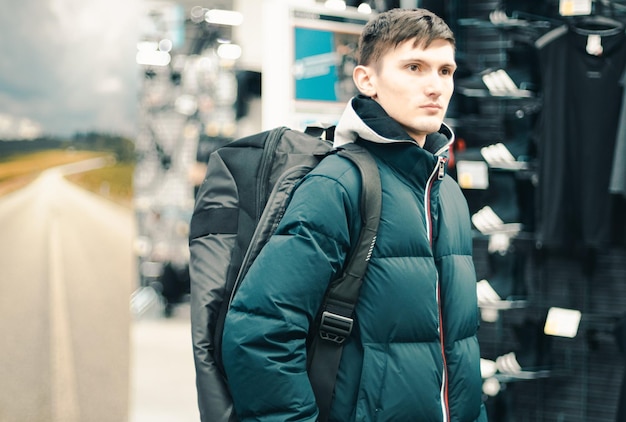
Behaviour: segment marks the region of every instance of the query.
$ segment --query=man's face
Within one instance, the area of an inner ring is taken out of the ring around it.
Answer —
[[[423,146],[426,134],[438,131],[442,123],[454,89],[453,74],[456,68],[454,47],[450,42],[443,40],[435,40],[425,49],[421,46],[414,47],[412,39],[400,44],[383,55],[378,65],[367,66],[372,91],[364,94],[376,100],[391,117],[402,125],[410,136]]]

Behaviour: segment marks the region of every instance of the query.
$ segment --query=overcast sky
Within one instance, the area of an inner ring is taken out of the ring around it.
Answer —
[[[80,131],[96,131],[133,136],[136,130],[138,77],[139,70],[135,60],[142,0],[0,0],[0,140],[22,135],[31,136],[40,134],[65,136]]]

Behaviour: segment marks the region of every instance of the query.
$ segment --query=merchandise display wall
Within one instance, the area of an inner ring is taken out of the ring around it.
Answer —
[[[477,290],[482,319],[479,337],[483,362],[484,396],[491,421],[625,421],[623,390],[625,352],[626,268],[624,188],[624,138],[626,130],[624,87],[626,80],[626,1],[594,1],[586,15],[562,16],[564,2],[556,0],[444,1],[443,15],[457,35],[457,60],[459,64],[454,97],[447,117],[457,136],[454,160],[454,173],[468,200],[475,235],[474,256],[479,281]]]

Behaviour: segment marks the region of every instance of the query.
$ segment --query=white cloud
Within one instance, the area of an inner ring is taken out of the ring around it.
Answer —
[[[139,20],[143,0],[21,0],[12,3],[12,14],[0,14],[0,55],[4,58],[0,63],[0,111],[40,122],[41,130],[47,134],[69,135],[76,131],[100,130],[132,135],[136,126],[136,105],[139,71],[135,60],[136,42],[138,38]]]
[[[4,114],[0,114],[0,139],[33,139],[42,135],[41,125],[33,120],[26,118],[21,118],[11,115],[2,113]]]

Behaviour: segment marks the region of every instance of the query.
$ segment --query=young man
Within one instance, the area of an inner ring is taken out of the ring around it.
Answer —
[[[486,420],[481,400],[476,290],[469,217],[464,197],[455,182],[446,174],[446,153],[454,140],[451,130],[442,122],[453,91],[453,75],[456,67],[454,36],[443,20],[425,9],[407,10],[396,9],[380,14],[366,25],[359,41],[359,63],[352,76],[361,94],[350,101],[335,131],[336,146],[355,141],[371,151],[379,168],[383,193],[382,214],[377,239],[354,314],[355,325],[344,347],[330,413],[331,422],[368,421],[421,422]],[[307,373],[306,339],[330,281],[338,276],[360,228],[359,203],[360,177],[357,169],[347,160],[332,154],[310,173],[299,186],[277,230],[253,264],[227,314],[223,339],[223,359],[237,415],[241,421],[317,421],[318,410]]]

